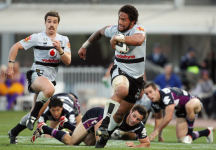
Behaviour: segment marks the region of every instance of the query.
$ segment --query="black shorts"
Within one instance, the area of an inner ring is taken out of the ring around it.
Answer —
[[[185,108],[183,108],[181,109],[176,111],[176,113],[175,113],[177,118],[186,118],[186,112]]]
[[[39,94],[35,92],[34,92],[32,88],[31,89],[31,85],[34,79],[39,76],[42,76],[40,74],[33,70],[29,70],[28,72],[27,70],[26,76],[28,83],[28,90],[30,93],[34,93]],[[56,85],[56,81],[52,81],[53,85],[55,86]],[[32,76],[34,72],[35,74],[36,72],[36,76],[34,74],[34,77]]]
[[[82,121],[83,125],[85,128],[89,133],[94,132],[94,127],[103,117],[104,108],[99,107],[95,107],[91,109],[90,109],[86,112],[82,118]]]
[[[144,80],[143,81],[143,77],[140,77],[136,79],[128,75],[119,68],[118,69],[117,65],[113,65],[113,66],[110,72],[112,77],[111,84],[113,80],[113,79],[119,75],[123,75],[124,76],[128,79],[129,83],[129,91],[128,95],[124,98],[125,101],[133,104],[136,102],[139,97],[140,94],[145,84],[146,84]],[[113,77],[114,72],[115,72],[115,76]]]

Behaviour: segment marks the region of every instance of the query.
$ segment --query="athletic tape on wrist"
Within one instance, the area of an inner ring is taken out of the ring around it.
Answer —
[[[121,34],[115,36],[115,40],[119,42],[125,42],[125,36]]]
[[[92,44],[87,40],[85,43],[83,43],[82,47],[86,49]]]

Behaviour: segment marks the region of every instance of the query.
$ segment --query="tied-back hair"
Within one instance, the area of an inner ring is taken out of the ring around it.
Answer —
[[[47,13],[44,18],[45,19],[45,23],[46,21],[48,16],[57,17],[58,19],[58,24],[60,21],[60,16],[58,12],[56,11],[51,11],[47,12]]]
[[[63,103],[60,98],[55,97],[51,97],[50,99],[49,108],[54,107],[59,107],[57,106],[62,107],[63,107]]]
[[[152,87],[155,91],[157,88],[157,87],[155,83],[151,82],[150,82],[146,84],[144,88],[145,89],[149,87]]]
[[[148,112],[146,108],[145,107],[145,106],[138,104],[134,105],[134,107],[132,108],[132,112],[137,111],[138,111],[139,114],[143,116],[143,120],[144,119],[148,116]]]
[[[139,15],[137,10],[134,6],[130,5],[125,5],[121,7],[118,13],[119,15],[121,11],[122,12],[126,13],[129,17],[130,21],[135,21],[134,25],[135,24],[136,24],[138,20],[138,17]]]

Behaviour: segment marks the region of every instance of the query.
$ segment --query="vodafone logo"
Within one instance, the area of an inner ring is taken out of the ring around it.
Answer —
[[[51,58],[55,58],[57,55],[57,50],[55,49],[50,49],[48,52],[49,57]]]

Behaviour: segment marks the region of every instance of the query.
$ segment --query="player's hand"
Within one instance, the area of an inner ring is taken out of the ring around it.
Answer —
[[[5,75],[4,76],[8,79],[13,79],[14,71],[12,67],[8,67],[5,72]]]
[[[158,134],[159,133],[156,129],[154,132],[150,134],[149,139],[151,141],[153,141]]]
[[[82,57],[85,61],[86,57],[86,54],[87,50],[85,48],[81,47],[78,52],[78,53],[81,59]]]
[[[117,35],[114,35],[110,41],[111,46],[114,50],[115,48],[116,43],[117,45],[117,40],[116,42],[115,37]]]
[[[61,49],[61,45],[60,41],[55,39],[51,39],[52,43],[53,41],[53,46],[59,51]]]
[[[133,142],[126,142],[126,145],[129,147],[134,147],[135,146]]]
[[[164,142],[166,141],[162,138],[164,137],[159,137],[158,140],[160,142]]]

